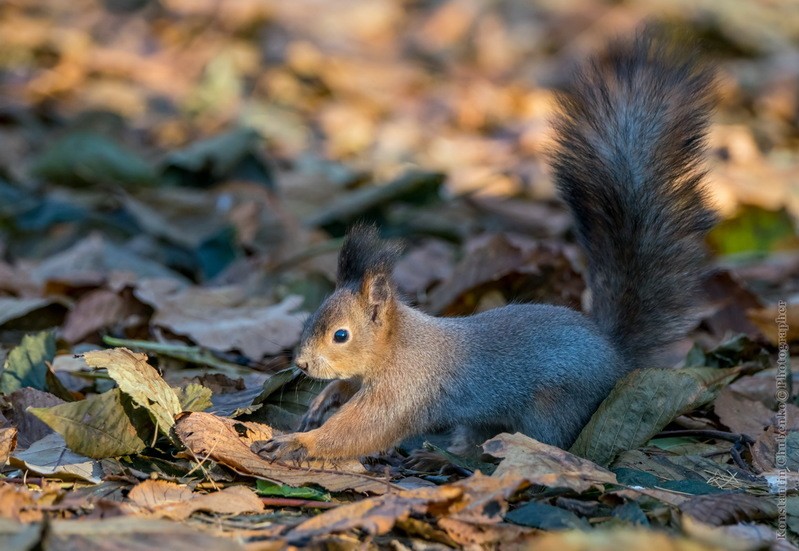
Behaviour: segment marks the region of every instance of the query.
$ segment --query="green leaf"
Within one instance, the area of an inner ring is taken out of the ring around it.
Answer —
[[[277,372],[264,382],[263,390],[259,396],[253,400],[252,405],[263,404],[264,407],[253,413],[243,419],[264,423],[280,430],[291,430],[295,428],[301,417],[307,410],[309,405],[328,382],[312,379],[302,374],[297,368],[289,368]]]
[[[133,454],[142,451],[153,436],[153,428],[145,411],[135,409],[130,399],[117,388],[108,392],[90,397],[81,401],[63,404],[47,408],[28,408],[28,410],[65,438],[68,447],[76,453],[96,459]]]
[[[170,184],[184,186],[207,187],[223,179],[252,181],[261,183],[268,187],[274,187],[274,178],[270,169],[260,152],[261,137],[253,129],[242,128],[193,143],[185,149],[173,152],[166,158],[163,170],[164,179]]]
[[[634,371],[617,384],[582,431],[570,451],[606,467],[622,451],[636,448],[644,444],[676,417],[713,400],[721,389],[737,377],[741,369],[693,368],[679,369],[651,369]]]
[[[146,409],[160,431],[168,437],[174,422],[174,417],[181,412],[181,406],[176,394],[155,369],[147,363],[147,355],[133,352],[125,348],[114,348],[116,349],[92,351],[84,354],[85,361],[91,367],[97,368],[102,367],[107,368],[109,376],[117,382],[121,391],[130,396],[136,404]]]
[[[611,513],[613,517],[634,525],[643,526],[649,526],[649,521],[641,507],[636,501],[629,501],[614,509]]]
[[[773,211],[767,210],[754,206],[746,206],[741,208],[739,213],[733,218],[720,222],[710,233],[708,239],[712,247],[720,254],[749,253],[763,253],[776,250],[783,246],[796,245],[796,238],[794,224],[791,215],[784,209]]]
[[[153,184],[155,180],[155,172],[146,162],[133,153],[122,148],[107,137],[85,131],[81,131],[66,136],[55,143],[33,162],[32,171],[34,175],[61,184],[76,186],[88,186],[96,184],[107,184],[134,187]]]
[[[201,269],[202,275],[205,279],[211,279],[220,273],[235,260],[240,254],[240,249],[237,244],[237,236],[235,228],[231,226],[226,226],[206,238],[195,251],[196,256]]]
[[[23,387],[30,387],[44,391],[48,389],[47,380],[48,367],[46,362],[51,362],[55,356],[56,348],[55,338],[52,332],[46,331],[33,335],[26,335],[19,346],[15,347],[7,356],[2,374],[0,374],[0,393],[8,394]]]
[[[200,384],[195,383],[191,383],[181,388],[172,388],[179,400],[181,411],[186,411],[197,412],[204,411],[212,406],[212,390]]]
[[[619,483],[628,486],[637,486],[647,488],[653,488],[666,489],[688,494],[697,495],[701,495],[715,493],[722,493],[726,491],[711,485],[701,480],[690,480],[686,479],[676,480],[671,480],[665,479],[644,471],[623,467],[613,469]]]
[[[331,501],[329,493],[310,487],[293,487],[279,484],[266,480],[258,479],[256,482],[256,491],[259,495],[270,496],[274,496],[321,501]]]

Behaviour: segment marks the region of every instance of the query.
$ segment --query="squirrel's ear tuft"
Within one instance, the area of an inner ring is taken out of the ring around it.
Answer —
[[[377,276],[381,276],[385,283],[390,286],[391,273],[395,264],[401,253],[401,247],[394,243],[381,241],[377,227],[370,224],[357,224],[349,230],[339,255],[337,280],[338,286],[351,285],[363,286],[368,278],[373,279]]]

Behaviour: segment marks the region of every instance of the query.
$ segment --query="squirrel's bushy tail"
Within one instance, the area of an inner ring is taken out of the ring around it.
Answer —
[[[703,269],[704,250],[703,238],[716,219],[708,206],[703,187],[702,156],[713,92],[713,75],[699,67],[692,58],[648,31],[631,41],[616,43],[581,71],[559,99],[560,113],[555,122],[556,144],[552,161],[557,188],[573,214],[578,240],[588,255],[588,281],[592,292],[592,317],[620,350],[631,368],[654,366],[650,358],[659,348],[682,337],[690,322]]]

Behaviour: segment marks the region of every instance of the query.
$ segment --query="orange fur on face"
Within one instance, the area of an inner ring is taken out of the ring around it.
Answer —
[[[312,377],[322,379],[336,379],[365,378],[374,373],[374,366],[380,365],[380,358],[385,356],[392,325],[390,319],[395,306],[393,297],[388,297],[378,304],[370,303],[368,288],[354,289],[346,287],[337,290],[328,298],[310,320],[307,330],[303,333],[296,358],[297,365]],[[343,343],[335,342],[334,335],[341,328],[348,332],[349,338]]]

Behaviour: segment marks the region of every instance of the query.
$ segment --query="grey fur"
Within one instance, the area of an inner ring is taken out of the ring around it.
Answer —
[[[701,165],[713,89],[713,74],[697,65],[695,58],[651,34],[643,34],[632,42],[617,42],[605,55],[587,65],[560,99],[561,113],[555,122],[558,143],[552,162],[558,190],[572,212],[579,242],[587,254],[589,266],[588,280],[593,296],[592,317],[621,352],[631,368],[655,367],[652,353],[680,338],[693,320],[692,309],[701,277],[704,257],[703,239],[716,220],[708,206],[702,181],[705,173]]]
[[[613,346],[590,319],[572,310],[558,306],[529,304],[503,307],[472,316],[456,318],[437,318],[425,315],[406,306],[402,308],[405,321],[400,327],[426,327],[424,334],[398,335],[400,339],[415,339],[417,346],[396,352],[401,356],[391,363],[398,366],[413,366],[406,374],[399,372],[394,375],[405,380],[404,395],[424,396],[424,402],[413,406],[428,413],[417,431],[460,427],[458,445],[465,446],[478,444],[500,432],[522,432],[544,442],[562,447],[568,447],[626,368]],[[419,354],[430,350],[430,361],[419,361]],[[444,346],[450,352],[446,357],[439,353]],[[406,375],[423,372],[412,381]]]

